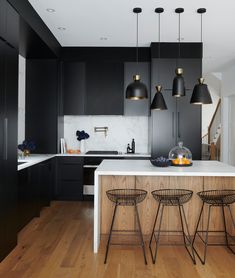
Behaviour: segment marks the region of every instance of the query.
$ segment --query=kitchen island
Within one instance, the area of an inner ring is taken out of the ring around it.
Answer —
[[[123,161],[117,160],[104,160],[95,172],[94,224],[94,253],[98,253],[101,235],[107,235],[109,231],[114,205],[106,196],[106,191],[111,189],[122,188],[135,188],[147,190],[148,194],[146,198],[142,203],[138,205],[142,229],[147,241],[151,231],[154,217],[156,213],[157,203],[152,197],[151,192],[158,189],[175,188],[188,189],[194,192],[192,199],[185,206],[185,211],[189,226],[190,234],[193,235],[202,202],[196,193],[203,190],[220,189],[235,189],[235,167],[216,161],[193,161],[192,167],[173,167],[161,168],[155,167],[147,160],[127,160]],[[120,207],[117,216],[115,225],[116,229],[135,229],[135,220],[133,208],[127,207]],[[180,228],[180,224],[178,220],[178,211],[173,209],[167,208],[164,216],[163,229],[173,229]],[[212,213],[211,230],[223,228],[220,216],[221,212],[215,208]],[[229,217],[228,229],[234,235],[234,228]],[[201,225],[204,227],[205,216]],[[232,210],[235,214],[235,209],[233,206]]]

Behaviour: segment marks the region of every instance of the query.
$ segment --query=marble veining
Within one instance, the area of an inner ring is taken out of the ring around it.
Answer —
[[[134,117],[128,116],[64,116],[64,135],[68,148],[74,149],[79,148],[79,143],[77,140],[75,135],[77,130],[85,130],[90,136],[90,138],[86,140],[85,144],[86,146],[86,151],[91,150],[116,150],[120,152],[126,152],[127,143],[131,143],[132,138],[134,138],[136,143],[136,153],[149,153],[148,122],[149,118],[145,116],[139,116]],[[95,133],[94,127],[104,127],[108,127],[107,137],[105,137],[104,133]]]

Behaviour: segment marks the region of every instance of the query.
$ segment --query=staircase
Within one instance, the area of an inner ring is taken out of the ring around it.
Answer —
[[[221,99],[219,99],[218,103],[208,129],[208,133],[203,136],[202,139],[202,160],[220,160],[221,138],[221,133],[222,129],[221,122]]]

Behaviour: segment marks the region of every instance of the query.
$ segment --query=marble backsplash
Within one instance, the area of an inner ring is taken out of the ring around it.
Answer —
[[[67,144],[67,148],[72,149],[77,149],[80,147],[80,143],[76,137],[76,130],[84,130],[90,135],[89,139],[85,140],[85,145],[86,151],[93,150],[116,150],[120,152],[126,152],[127,144],[131,142],[134,137],[136,144],[136,153],[148,153],[149,151],[148,125],[149,118],[144,116],[64,116],[64,137]],[[108,127],[107,136],[102,132],[95,132],[94,129],[96,127]]]

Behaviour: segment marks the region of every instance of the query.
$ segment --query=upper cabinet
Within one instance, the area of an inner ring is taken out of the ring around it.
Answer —
[[[154,58],[152,61],[151,75],[152,99],[154,95],[154,88],[159,82],[163,88],[162,92],[168,109],[163,111],[152,111],[151,124],[151,134],[152,148],[151,150],[152,156],[168,156],[170,149],[176,145],[179,141],[183,141],[184,145],[190,149],[193,155],[193,159],[201,159],[201,107],[199,106],[190,104],[190,100],[193,88],[196,82],[196,79],[200,76],[201,68],[201,59],[197,58],[187,59],[189,58],[180,59],[177,64],[177,59],[160,59]],[[179,98],[174,98],[172,95],[172,86],[175,75],[175,68],[178,66],[183,68],[186,91],[186,96]]]
[[[176,63],[176,59],[169,59],[165,58],[161,59],[154,58],[152,59],[151,68],[152,66],[151,73],[152,73],[151,80],[155,81],[153,82],[152,83],[152,91],[155,95],[155,86],[157,85],[161,85],[163,91],[166,90],[171,90],[172,88],[173,81],[175,74]]]
[[[11,46],[17,49],[18,49],[19,39],[19,16],[18,14],[6,0],[0,0],[0,35],[1,39],[5,41]]]
[[[150,99],[151,95],[150,88],[150,63],[146,62],[139,62],[137,67],[136,62],[127,62],[125,63],[124,64],[124,98],[123,96],[124,102],[124,115],[127,116],[148,116],[150,113]],[[125,94],[127,86],[132,82],[133,82],[133,75],[135,75],[136,74],[140,74],[141,80],[146,86],[148,91],[148,99],[138,100],[130,100],[125,98]]]
[[[128,116],[149,115],[150,95],[150,62],[140,62],[138,66],[138,72],[141,76],[141,80],[147,87],[149,94],[149,98],[145,100],[134,101],[125,99],[125,92],[128,85],[133,79],[133,75],[136,74],[136,62],[111,62],[100,61],[94,62],[64,61],[62,64],[62,73],[63,79],[62,83],[64,104],[64,115],[124,115]]]
[[[123,115],[123,84],[124,68],[123,63],[117,62],[105,62],[88,62],[86,65],[86,94],[85,115]]]
[[[0,37],[5,40],[6,30],[6,0],[0,0]]]
[[[115,62],[67,62],[63,62],[63,85],[64,111],[64,115],[123,115],[124,106],[123,95],[123,84],[124,68],[123,63]]]
[[[85,102],[86,88],[85,84],[86,82],[85,67],[85,63],[81,62],[64,62],[63,65],[62,73],[63,79],[62,84],[63,82],[64,107],[64,114],[67,115],[84,115],[85,113]]]

